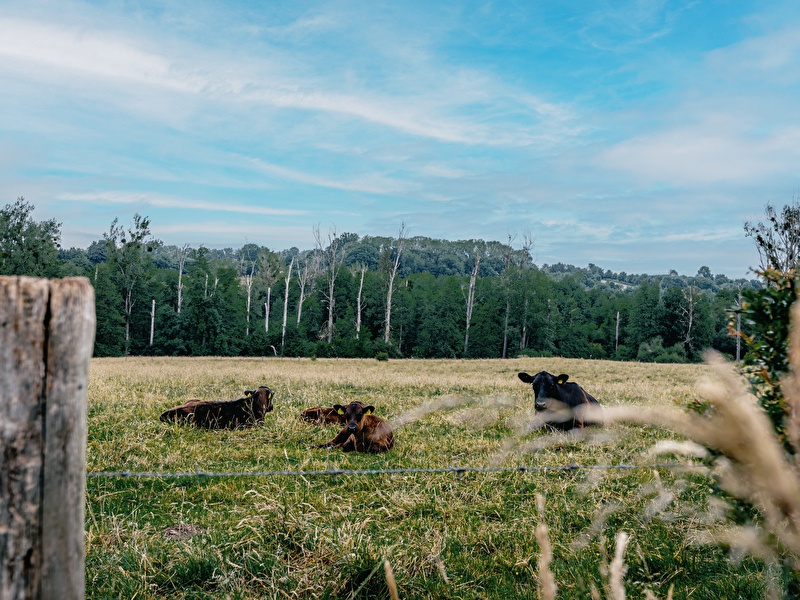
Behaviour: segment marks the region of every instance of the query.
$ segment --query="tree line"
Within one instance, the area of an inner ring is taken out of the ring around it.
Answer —
[[[95,355],[256,356],[478,358],[542,356],[673,362],[698,361],[709,346],[733,357],[736,353],[736,338],[730,335],[731,309],[738,305],[742,289],[760,287],[758,280],[731,280],[702,266],[695,277],[672,272],[659,276],[616,274],[592,264],[585,269],[563,264],[536,266],[532,260],[530,239],[524,238],[516,249],[511,235],[505,242],[476,240],[449,241],[407,236],[404,224],[393,238],[314,230],[315,248],[275,250],[249,242],[236,250],[167,245],[152,237],[149,218],[136,214],[128,227],[114,219],[107,232],[85,249],[60,247],[60,224],[52,220],[37,222],[32,217],[33,206],[22,197],[0,210],[0,274],[48,277],[87,276],[95,287],[97,322]]]

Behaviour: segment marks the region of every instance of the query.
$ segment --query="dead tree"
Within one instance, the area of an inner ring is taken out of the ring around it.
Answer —
[[[394,283],[399,266],[401,254],[404,246],[405,234],[405,222],[400,227],[394,248],[389,247],[388,252],[394,254],[394,258],[390,266],[388,276],[388,285],[385,320],[384,343],[388,345],[390,340],[391,324],[392,299]]]
[[[250,330],[250,319],[252,294],[252,290],[255,277],[256,258],[246,259],[243,255],[240,259],[239,268],[240,276],[245,285],[246,293],[246,336],[249,336]]]
[[[698,301],[697,297],[700,292],[695,286],[689,286],[681,291],[686,302],[686,306],[681,306],[681,311],[683,315],[686,327],[683,344],[688,356],[690,354],[693,337],[693,329],[695,312],[695,308]]]
[[[294,258],[292,258],[285,279],[285,291],[283,311],[283,316],[281,340],[282,353],[284,347],[287,322],[288,309],[289,289],[290,283],[294,262]]]
[[[267,300],[265,304],[265,332],[268,333],[269,329],[269,318],[271,310],[271,291],[273,286],[277,283],[280,270],[280,265],[276,262],[275,254],[263,248],[258,254],[260,279],[267,292]]]
[[[178,260],[178,273],[177,296],[177,314],[181,314],[182,304],[182,292],[183,288],[182,277],[186,260],[190,250],[190,246],[186,243],[181,249],[177,249],[176,253]]]
[[[479,249],[476,246],[475,251],[474,265],[470,277],[469,286],[466,301],[466,321],[465,332],[464,355],[466,356],[468,351],[469,337],[469,332],[473,311],[475,294],[475,290],[481,257]]]
[[[318,226],[313,229],[316,242],[317,248],[322,256],[324,257],[327,281],[327,290],[324,294],[328,304],[328,319],[326,328],[322,335],[328,344],[332,343],[334,330],[335,300],[335,285],[339,272],[344,260],[344,249],[335,227],[329,229],[327,240],[327,247],[324,246]]]
[[[362,318],[363,305],[362,301],[364,280],[367,269],[366,265],[362,264],[357,268],[360,272],[360,280],[357,298],[357,305],[355,333],[355,338],[359,340]]]
[[[299,295],[297,315],[297,323],[299,327],[301,320],[303,303],[307,297],[313,293],[316,277],[319,271],[320,259],[320,255],[316,252],[307,253],[302,263],[302,269],[298,267],[298,277]]]

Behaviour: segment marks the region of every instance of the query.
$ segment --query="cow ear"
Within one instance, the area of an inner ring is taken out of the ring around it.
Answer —
[[[519,372],[518,375],[519,379],[523,381],[525,383],[530,383],[533,381],[533,377],[527,373],[525,372]]]
[[[346,414],[345,413],[345,411],[344,407],[338,404],[335,404],[333,407],[337,413],[337,414],[342,415]]]
[[[557,381],[557,382],[559,385],[564,383],[568,380],[569,376],[566,374],[562,374],[558,376]]]
[[[245,396],[251,396],[256,392],[253,390],[245,390],[244,392]]]
[[[364,408],[364,414],[366,415],[370,415],[374,413],[376,411],[375,410],[374,406],[371,405]]]

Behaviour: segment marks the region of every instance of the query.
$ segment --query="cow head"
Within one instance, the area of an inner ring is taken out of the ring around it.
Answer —
[[[547,410],[551,404],[551,400],[561,402],[561,396],[558,387],[566,382],[569,377],[566,373],[556,376],[544,371],[542,371],[533,376],[523,372],[518,373],[519,379],[526,383],[531,384],[535,395],[535,410],[540,411]]]
[[[266,386],[261,386],[256,390],[245,390],[245,397],[255,397],[256,402],[263,408],[264,412],[269,412],[273,410],[273,405],[272,400],[275,393]]]
[[[374,406],[366,406],[357,400],[345,406],[337,404],[333,407],[336,411],[336,413],[343,416],[349,431],[353,433],[360,431],[363,426],[363,417],[374,413]]]

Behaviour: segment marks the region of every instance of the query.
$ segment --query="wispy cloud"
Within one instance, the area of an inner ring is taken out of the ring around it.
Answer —
[[[255,158],[245,158],[248,162],[258,169],[275,177],[314,186],[339,190],[361,192],[382,195],[388,195],[408,192],[408,185],[400,181],[393,181],[373,174],[360,177],[350,181],[330,179],[299,170],[285,167],[280,165],[269,163],[263,160]]]
[[[160,47],[157,40],[136,38],[114,31],[19,19],[0,19],[0,54],[5,60],[0,70],[15,70],[51,83],[59,79],[65,85],[74,86],[74,77],[89,78],[138,94],[146,93],[140,86],[199,98],[229,106],[233,103],[257,105],[324,113],[358,119],[418,137],[462,144],[523,145],[540,142],[547,138],[534,129],[497,123],[489,125],[458,114],[473,101],[505,103],[514,96],[486,96],[486,86],[474,82],[486,76],[473,72],[468,80],[443,73],[447,84],[439,83],[434,90],[413,89],[404,97],[383,94],[373,88],[352,93],[335,89],[321,77],[299,79],[286,74],[267,59],[233,55],[206,60],[209,50],[189,46],[176,53],[174,46]],[[535,100],[527,94],[521,94],[518,104],[530,107],[532,115],[539,113],[554,123],[564,122],[567,112],[551,103]],[[494,88],[502,89],[500,82],[494,82]]]
[[[287,216],[301,216],[309,214],[309,210],[275,208],[264,206],[256,206],[224,202],[226,203],[180,199],[153,194],[119,191],[108,191],[95,193],[65,193],[58,196],[59,200],[72,202],[127,205],[148,206],[160,208],[174,208],[187,210],[232,213],[240,213],[256,215]]]

